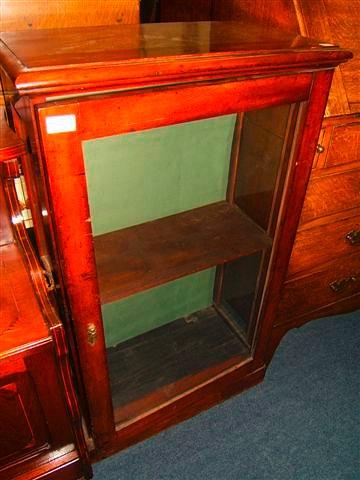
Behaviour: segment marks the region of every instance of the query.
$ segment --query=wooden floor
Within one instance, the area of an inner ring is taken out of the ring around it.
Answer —
[[[149,402],[156,402],[160,399],[168,399],[168,395],[162,394],[159,390],[170,390],[175,394],[180,392],[173,386],[179,381],[220,364],[225,364],[229,360],[233,358],[247,357],[248,351],[238,336],[233,332],[225,321],[219,316],[214,308],[210,307],[189,317],[176,320],[166,325],[122,343],[116,347],[108,349],[108,357],[113,398],[114,408],[118,410],[117,418],[122,419],[131,411],[138,415],[142,413],[138,410],[143,404],[147,409],[158,405],[149,405]],[[148,401],[144,402],[137,401],[144,397],[148,397]],[[128,406],[134,401],[134,409]],[[152,392],[158,392],[155,396]]]

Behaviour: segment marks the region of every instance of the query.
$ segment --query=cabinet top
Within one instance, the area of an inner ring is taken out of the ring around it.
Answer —
[[[54,93],[115,87],[178,82],[210,78],[220,78],[238,75],[267,74],[290,70],[319,69],[332,67],[351,57],[351,53],[332,45],[320,43],[295,34],[286,33],[271,29],[264,25],[234,22],[193,22],[179,23],[106,26],[10,32],[1,34],[0,60],[4,69],[20,93]]]

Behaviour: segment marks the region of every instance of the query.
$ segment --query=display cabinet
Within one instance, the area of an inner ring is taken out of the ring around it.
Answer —
[[[300,37],[280,34],[252,24],[205,22],[136,26],[108,27],[4,34],[1,55],[4,76],[13,83],[19,101],[14,105],[27,127],[41,175],[39,191],[51,237],[53,267],[59,282],[59,297],[66,319],[74,330],[80,376],[84,386],[90,431],[95,443],[96,459],[140,440],[198,412],[262,380],[268,362],[267,345],[302,206],[334,66],[351,57],[349,52]]]

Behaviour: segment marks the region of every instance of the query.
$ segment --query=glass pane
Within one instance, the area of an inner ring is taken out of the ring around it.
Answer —
[[[252,323],[254,302],[256,293],[262,259],[263,255],[261,251],[249,256],[243,257],[229,264],[226,264],[224,268],[221,300],[220,304],[227,314],[229,314],[246,339],[250,344],[251,340],[249,336]]]
[[[214,306],[213,295],[215,276],[215,269],[211,269],[176,280],[125,299],[125,315],[117,317],[117,311],[112,319],[114,325],[119,320],[136,322],[138,312],[141,320],[158,316],[162,321],[156,329],[153,324],[142,329],[145,333],[130,332],[125,340],[108,347],[108,358],[114,407],[117,411],[116,417],[117,421],[125,421],[143,413],[143,408],[155,407],[188,389],[195,386],[199,381],[208,378],[206,371],[221,364],[233,365],[241,358],[245,359],[248,355],[248,349],[236,333],[223,319]],[[122,339],[107,336],[110,342],[114,343]]]
[[[236,182],[236,203],[264,229],[268,230],[270,218],[274,201],[274,195],[281,164],[285,154],[286,146],[286,133],[291,109],[289,104],[275,107],[252,111],[245,113],[242,134],[240,144],[239,165]]]
[[[115,422],[125,422],[163,403],[247,358],[250,354],[250,341],[259,282],[264,269],[263,254],[271,249],[272,241],[261,226],[250,219],[246,201],[244,210],[230,198],[234,191],[234,180],[237,179],[237,193],[247,197],[240,178],[252,183],[253,173],[244,171],[252,165],[243,142],[250,142],[249,134],[253,124],[266,132],[272,126],[264,124],[265,112],[245,113],[239,162],[235,157],[239,124],[237,115],[229,115],[85,141],[83,149],[101,305],[112,390]],[[277,173],[266,164],[263,168],[264,175],[259,184],[265,183],[265,175],[269,176],[270,185],[263,188],[274,191]],[[258,164],[275,161],[273,157],[269,161],[263,145],[263,158],[258,158]],[[276,152],[282,148],[279,141]]]

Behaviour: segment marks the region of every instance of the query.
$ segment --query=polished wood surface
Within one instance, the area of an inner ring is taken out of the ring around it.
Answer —
[[[113,441],[119,442],[113,435],[114,425],[106,359],[105,342],[99,298],[99,292],[93,246],[82,146],[84,140],[119,134],[129,131],[146,129],[193,120],[285,103],[294,103],[308,99],[312,80],[311,73],[275,77],[271,76],[243,81],[214,82],[197,85],[183,85],[170,88],[135,91],[77,100],[66,100],[35,107],[43,154],[43,168],[46,172],[47,186],[53,208],[54,243],[58,249],[61,265],[64,293],[71,304],[71,316],[76,319],[74,323],[83,376],[98,448],[105,449],[110,437]],[[48,136],[46,129],[47,116],[75,114],[77,121],[77,131]],[[97,328],[97,342],[93,345],[88,342],[88,326],[91,322]],[[308,139],[301,158],[314,151],[316,142],[313,137],[311,143]],[[332,74],[325,73],[326,78]],[[139,67],[140,76],[143,70]],[[293,213],[291,222],[295,220]]]
[[[360,208],[356,208],[347,211],[347,216],[342,212],[339,220],[335,217],[323,224],[318,224],[309,228],[309,224],[298,230],[288,271],[288,278],[313,268],[335,258],[353,253],[358,248],[358,244],[352,243],[348,237],[349,233],[360,231]]]
[[[24,142],[17,136],[13,130],[11,130],[6,121],[5,114],[2,108],[0,106],[0,162],[13,159],[24,154],[26,150]]]
[[[106,393],[108,386],[105,353],[101,353],[104,340],[99,309],[95,266],[93,262],[88,207],[86,201],[84,171],[81,143],[82,139],[117,133],[125,128],[130,117],[133,128],[149,128],[194,118],[195,113],[187,108],[196,101],[208,115],[217,113],[220,107],[225,114],[233,107],[234,98],[245,108],[253,103],[250,88],[260,92],[256,86],[262,84],[263,78],[252,83],[248,81],[235,96],[231,93],[236,83],[225,90],[214,85],[214,89],[205,85],[198,89],[196,97],[192,94],[187,95],[187,89],[156,91],[135,96],[131,94],[81,101],[75,105],[69,102],[39,108],[39,117],[49,185],[53,201],[58,243],[62,257],[67,259],[62,262],[68,294],[71,300],[72,314],[76,319],[77,338],[82,357],[83,369],[92,416],[98,434],[96,441],[100,451],[110,452],[158,430],[150,421],[157,416],[150,414],[134,425],[113,435],[113,412]],[[279,283],[279,275],[284,275],[292,241],[288,232],[296,227],[302,204],[301,196],[297,197],[303,190],[309,175],[324,106],[326,98],[318,93],[329,87],[331,79],[331,72],[320,73],[312,89],[312,94],[317,100],[309,110],[306,125],[312,125],[311,130],[296,149],[297,158],[301,158],[303,168],[292,172],[288,193],[295,196],[292,201],[287,197],[288,210],[283,232],[282,244],[277,243],[278,256],[272,268],[272,275],[278,277],[268,298],[267,309],[271,308]],[[59,136],[47,135],[45,119],[47,115],[64,114],[74,113],[79,120],[77,132]],[[170,425],[184,418],[185,412],[174,417],[164,408],[156,414],[162,417],[162,425]],[[211,390],[217,391],[224,380],[222,376],[198,388],[196,396]],[[97,326],[98,340],[93,346],[88,343],[87,326],[90,321]],[[262,91],[274,91],[274,87],[284,85],[281,77],[272,80],[262,87]],[[290,103],[297,82],[291,82],[290,77],[286,77],[286,84],[292,86],[287,99]],[[195,393],[184,392],[179,402],[187,405]],[[128,105],[126,117],[120,118],[118,106]],[[95,110],[102,115],[103,122],[99,123],[91,113]],[[225,94],[230,96],[225,105],[215,102],[216,98],[226,100]],[[259,347],[266,350],[266,333]],[[259,106],[267,106],[268,99],[263,99]],[[271,316],[265,316],[268,322],[267,329],[271,324]],[[227,378],[238,375],[232,372]],[[243,94],[249,87],[249,95]],[[304,162],[305,157],[307,161],[306,168]],[[240,365],[237,370],[242,371]],[[66,177],[66,183],[62,181]]]
[[[193,0],[160,0],[160,22],[216,20],[219,21],[256,21],[260,24],[273,28],[280,28],[284,31],[300,33],[296,17],[295,7],[287,0],[276,0],[276,9],[273,1],[265,0],[202,0],[194,2]],[[276,18],[274,18],[274,10],[276,10]]]
[[[108,303],[135,293],[231,260],[270,247],[271,241],[261,229],[241,212],[241,210],[224,202],[221,202],[179,214],[95,237],[94,243],[101,302]]]
[[[358,253],[359,245],[356,239],[360,223],[360,194],[359,120],[357,115],[352,115],[325,118],[319,141],[322,151],[316,155],[300,222],[284,286],[277,319],[278,324],[287,323],[290,329],[295,320],[300,324],[312,319],[327,315],[344,313],[360,308],[360,296],[356,294],[357,282],[351,280],[344,283],[344,290],[329,297],[328,284],[340,267],[353,272],[347,276],[337,275],[341,281],[359,273],[352,271],[353,254]],[[314,288],[314,283],[318,282],[316,295],[306,293]],[[337,264],[331,263],[336,258]]]
[[[14,238],[12,229],[11,218],[10,218],[7,205],[3,186],[1,181],[0,183],[0,247],[14,242]]]
[[[44,420],[42,414],[41,406],[34,390],[30,376],[25,373],[26,367],[23,362],[19,361],[16,369],[15,365],[11,370],[11,377],[0,378],[0,407],[1,411],[0,460],[0,478],[2,478],[1,469],[5,465],[20,456],[25,455],[35,450],[47,448],[48,437]],[[7,370],[9,365],[2,363],[2,371]]]
[[[139,0],[61,0],[61,2],[38,0],[33,0],[29,2],[25,0],[2,0],[1,5],[1,31],[11,31],[31,29],[60,28],[79,26],[84,26],[103,25],[121,23],[139,23]]]
[[[1,312],[0,335],[0,358],[7,355],[14,350],[21,349],[27,344],[41,342],[49,338],[49,333],[43,321],[42,313],[34,295],[30,277],[17,246],[13,243],[0,247],[0,272],[1,277],[0,298]]]
[[[26,480],[40,477],[49,480],[77,478],[81,475],[89,475],[88,455],[81,427],[81,420],[68,358],[68,351],[62,326],[48,294],[42,267],[39,263],[21,217],[21,208],[15,192],[14,175],[20,173],[16,159],[2,164],[1,179],[1,214],[12,218],[13,235],[6,234],[7,242],[3,242],[0,248],[0,396],[2,407],[0,411],[1,432],[0,479],[19,478]]]
[[[60,375],[56,365],[53,341],[49,326],[44,322],[44,312],[38,303],[22,252],[14,242],[0,247],[1,286],[0,345],[0,375],[1,431],[0,480],[14,478],[33,479],[36,471],[45,478],[55,480],[57,474],[53,475],[55,470],[63,471],[63,478],[74,478],[75,473],[84,471],[78,454],[74,449],[71,425],[62,395]],[[73,389],[68,386],[66,399],[69,407]],[[56,339],[59,326],[52,324],[53,332]],[[64,363],[64,368],[68,368],[64,354],[58,351]],[[56,349],[64,348],[59,341]]]
[[[279,28],[283,31],[297,32],[301,35],[316,38],[322,43],[341,46],[352,50],[354,54],[353,62],[341,66],[335,73],[326,110],[326,116],[342,115],[359,112],[360,108],[359,84],[360,80],[360,44],[358,34],[358,19],[360,11],[360,0],[276,0],[276,8],[274,2],[266,0],[213,0],[211,16],[212,20],[233,20],[255,19],[263,24]],[[199,11],[194,14],[193,20],[197,19],[196,15],[200,15]]]
[[[260,23],[268,26],[272,28],[279,28],[283,31],[294,32],[300,32],[296,18],[295,8],[289,0],[277,0],[273,1],[265,0],[212,0],[212,20],[220,20],[231,21],[247,19],[249,21],[256,19]],[[315,34],[314,38],[318,38]]]
[[[324,167],[334,167],[332,166],[347,164],[360,161],[360,121],[350,117],[348,122],[340,122],[332,128],[328,128],[330,138],[328,141],[324,161]]]
[[[83,36],[71,29],[53,34],[32,32],[31,47],[29,33],[4,35],[13,54],[4,46],[2,57],[4,68],[17,84],[19,96],[32,93],[28,106],[41,158],[41,173],[48,197],[53,242],[58,261],[57,265],[64,308],[73,322],[91,420],[92,433],[98,458],[145,438],[202,410],[263,379],[268,345],[278,302],[300,215],[334,67],[351,56],[348,52],[332,47],[321,47],[296,35],[276,33],[250,25],[195,23],[137,27],[117,28],[84,30]],[[294,141],[289,143],[289,161],[269,267],[263,267],[265,289],[261,298],[261,308],[255,312],[256,332],[251,358],[229,365],[222,365],[223,370],[193,386],[156,408],[145,410],[141,416],[116,429],[112,404],[93,244],[82,149],[82,141],[91,139],[198,119],[279,105],[284,103],[299,104],[299,114],[294,126]],[[73,115],[76,120],[76,130],[54,134],[47,132],[47,116]],[[102,88],[103,94],[83,99],[80,94]],[[51,97],[67,91],[72,94],[66,99]],[[113,92],[123,87],[129,88],[127,92]],[[125,42],[120,50],[119,41]]]
[[[326,111],[326,116],[331,116],[360,112],[360,91],[359,87],[360,79],[360,45],[358,33],[358,19],[360,12],[360,0],[353,0],[345,2],[342,0],[302,0],[293,2],[296,6],[301,35],[307,35],[318,38],[325,42],[329,42],[333,44],[339,44],[345,48],[351,48],[354,54],[354,58],[350,64],[341,66],[335,74]]]
[[[355,247],[355,252],[350,256],[333,259],[314,268],[311,274],[298,277],[293,281],[287,281],[283,290],[276,325],[290,320],[295,317],[300,317],[306,313],[334,303],[360,293],[360,256]],[[290,316],[286,312],[293,312]]]
[[[341,211],[345,211],[360,206],[360,169],[356,169],[341,173],[330,174],[326,172],[321,177],[314,177],[309,185],[300,223],[304,224],[318,218],[333,214]]]
[[[61,92],[78,87],[101,88],[132,83],[155,83],[185,80],[190,76],[194,79],[204,79],[217,73],[222,76],[238,75],[249,72],[260,73],[266,68],[268,72],[282,69],[282,54],[286,54],[287,64],[300,69],[306,62],[307,70],[323,65],[336,64],[351,57],[350,53],[335,47],[323,47],[318,43],[293,34],[287,34],[254,24],[246,24],[227,22],[201,22],[197,23],[180,23],[114,26],[87,28],[4,33],[0,47],[0,59],[17,88],[22,92]]]
[[[160,0],[160,10],[159,14],[161,22],[180,22],[203,21],[207,21],[211,20],[212,8],[213,0],[198,0],[195,2],[192,0]]]

